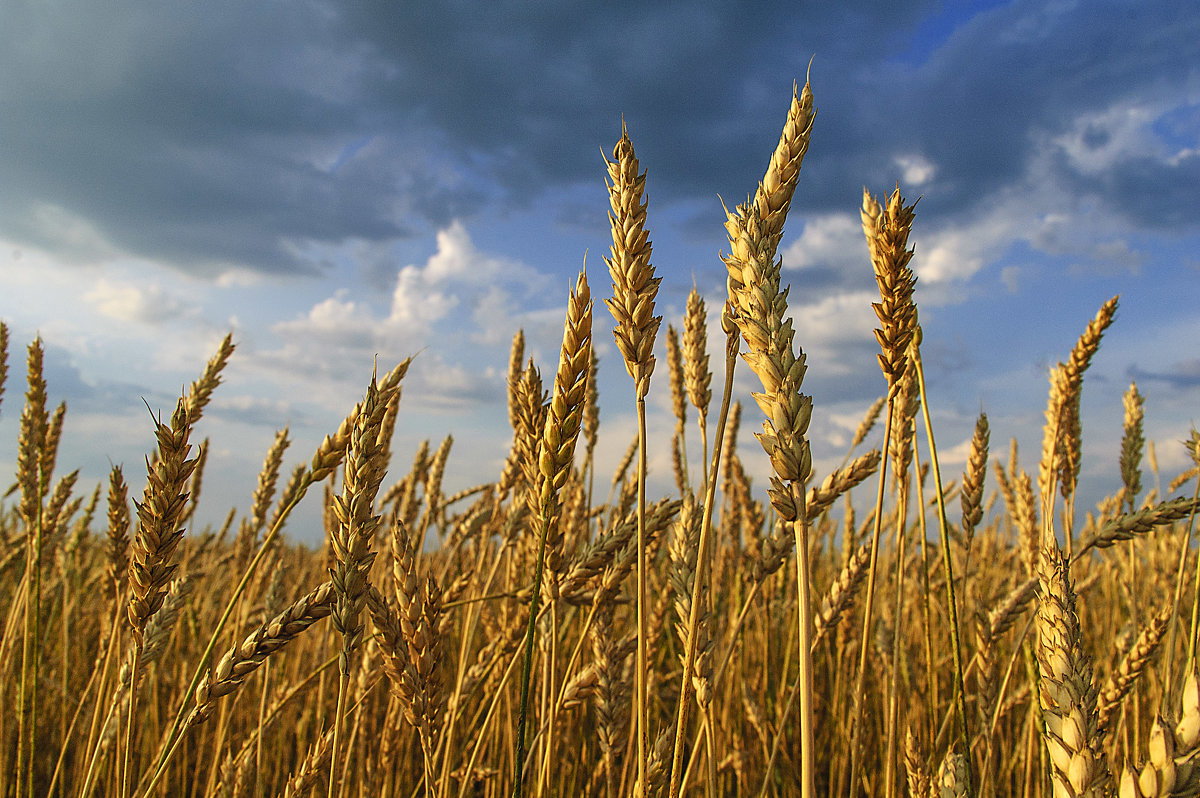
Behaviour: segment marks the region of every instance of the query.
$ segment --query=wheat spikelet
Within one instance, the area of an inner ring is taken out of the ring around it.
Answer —
[[[219,345],[218,350],[208,362],[204,371],[199,379],[191,383],[185,402],[187,416],[192,424],[199,420],[215,389],[221,382],[221,374],[228,362],[236,347],[232,340],[232,333],[228,333]]]
[[[518,329],[512,340],[507,376],[508,391],[507,396],[507,403],[510,425],[515,428],[517,423],[516,414],[517,410],[516,397],[513,390],[516,383],[520,378],[525,357],[525,339],[523,329]]]
[[[418,536],[424,540],[424,532],[432,526],[440,526],[443,501],[441,488],[448,456],[454,441],[453,436],[448,435],[439,446],[431,460],[425,492],[426,510],[420,525]]]
[[[887,396],[882,394],[868,408],[856,429],[850,447],[851,451],[863,443],[878,421],[886,402]]]
[[[1120,470],[1125,489],[1126,500],[1132,510],[1137,495],[1141,490],[1141,471],[1140,466],[1144,444],[1143,425],[1145,397],[1139,392],[1135,382],[1131,382],[1130,387],[1123,396],[1124,423],[1120,457]]]
[[[6,323],[0,321],[0,400],[2,400],[7,376],[8,364],[9,329]]]
[[[401,496],[397,504],[396,514],[407,527],[415,524],[420,509],[421,501],[418,494],[420,487],[427,483],[429,471],[431,465],[430,454],[430,439],[425,439],[420,444],[414,456],[410,471],[404,478],[400,490]]]
[[[284,792],[285,798],[299,798],[308,794],[326,774],[332,752],[333,730],[330,729],[313,743],[304,759],[294,773],[288,780]]]
[[[673,325],[668,324],[665,341],[673,412],[675,417],[677,436],[686,424],[688,400],[683,358],[678,332]]]
[[[1187,517],[1197,506],[1197,502],[1191,498],[1179,497],[1118,516],[1107,522],[1086,542],[1084,550],[1088,548],[1106,548],[1120,541],[1130,540],[1137,536],[1146,534],[1156,527],[1166,525]]]
[[[27,527],[28,534],[32,535],[41,509],[41,503],[46,488],[41,471],[41,458],[48,426],[48,416],[46,408],[46,385],[43,373],[44,354],[41,339],[37,338],[29,346],[27,352],[27,391],[21,416],[18,442],[17,479],[21,494],[18,510]]]
[[[1141,631],[1135,644],[1126,654],[1098,694],[1097,705],[1097,726],[1102,732],[1107,729],[1113,712],[1118,708],[1121,701],[1132,688],[1137,680],[1146,669],[1151,659],[1157,651],[1173,614],[1171,608],[1167,608],[1151,618],[1145,628]]]
[[[766,172],[750,205],[753,219],[730,217],[726,224],[731,244],[731,257],[743,263],[754,254],[752,249],[743,249],[734,241],[742,237],[734,231],[752,220],[760,234],[764,251],[769,253],[768,261],[773,257],[782,236],[783,227],[798,180],[799,172],[810,141],[811,129],[816,111],[810,86],[807,81],[799,94],[793,86],[793,96],[781,135]],[[731,298],[755,284],[739,279],[741,275],[731,269],[728,277]]]
[[[585,274],[580,272],[575,288],[570,294],[560,358],[554,384],[554,394],[546,414],[539,449],[540,455],[537,482],[539,510],[547,530],[547,564],[553,573],[558,574],[564,570],[562,531],[559,524],[560,504],[559,496],[570,474],[587,398],[587,376],[592,354],[591,343],[592,304]]]
[[[634,384],[637,398],[642,400],[647,394],[654,365],[653,344],[662,317],[653,316],[655,299],[661,278],[655,276],[650,261],[652,247],[646,229],[646,202],[644,198],[645,173],[639,173],[639,164],[623,123],[621,137],[614,149],[612,161],[607,161],[611,210],[610,217],[613,241],[607,262],[613,283],[613,298],[605,300],[616,321],[614,336]]]
[[[916,738],[911,729],[907,728],[905,736],[904,753],[904,763],[909,794],[913,798],[927,798],[930,791],[930,777],[925,767],[924,758],[920,752]]]
[[[1050,492],[1051,479],[1058,474],[1065,476],[1064,482],[1073,482],[1078,472],[1078,414],[1083,375],[1099,347],[1103,333],[1112,322],[1117,308],[1118,297],[1114,297],[1103,305],[1088,325],[1073,349],[1067,362],[1058,364],[1051,372],[1051,386],[1047,409],[1038,481],[1045,512],[1049,512],[1053,498]]]
[[[303,464],[298,464],[294,468],[285,487],[280,493],[269,523],[266,528],[270,530],[279,527],[283,522],[289,509],[302,493],[308,474],[307,466]]]
[[[874,331],[882,351],[878,357],[881,369],[888,381],[890,395],[895,393],[908,366],[908,349],[917,329],[917,312],[913,297],[916,278],[908,265],[914,252],[907,245],[914,218],[914,205],[905,206],[897,184],[896,190],[886,198],[886,206],[873,198],[864,186],[861,213],[862,224],[881,300],[872,306],[882,326]]]
[[[381,465],[378,434],[390,395],[382,396],[373,375],[351,434],[346,453],[342,495],[334,498],[333,511],[337,521],[329,539],[336,563],[329,573],[337,596],[333,611],[333,625],[343,638],[339,660],[339,670],[345,680],[351,671],[351,658],[360,644],[363,628],[360,616],[364,605],[370,567],[375,557],[372,544],[380,518],[374,514],[374,501],[384,475]]]
[[[630,720],[630,682],[624,677],[625,661],[632,652],[632,647],[623,644],[612,635],[612,605],[602,604],[596,614],[590,635],[596,680],[593,696],[598,743],[602,759],[600,765],[605,774],[608,795],[616,796],[617,758],[623,747]]]
[[[1022,470],[1014,475],[1013,484],[1015,502],[1011,510],[1014,524],[1018,531],[1020,548],[1027,572],[1032,578],[1037,574],[1041,535],[1041,528],[1038,521],[1038,513],[1033,492],[1032,478]]]
[[[965,548],[969,550],[973,539],[975,530],[982,517],[982,504],[983,486],[986,470],[989,442],[989,427],[986,414],[981,413],[977,420],[971,444],[966,471],[964,472],[961,495],[962,518],[961,529]]]
[[[594,477],[593,454],[598,442],[599,424],[599,403],[597,383],[598,358],[592,346],[587,378],[587,397],[582,413],[581,429],[585,439],[586,457],[589,464],[589,475]],[[589,504],[591,487],[589,482]]]
[[[930,794],[935,798],[966,798],[969,794],[967,784],[966,762],[963,756],[956,751],[949,751],[946,755],[938,769]]]
[[[815,518],[829,508],[841,496],[864,481],[877,470],[880,462],[880,452],[875,449],[858,457],[848,465],[833,472],[818,486],[810,490],[807,500],[807,507],[810,518]]]
[[[190,420],[185,402],[181,398],[168,426],[156,420],[156,436],[158,440],[158,460],[148,466],[148,479],[142,502],[135,502],[138,522],[130,553],[129,579],[132,591],[128,608],[129,620],[139,641],[148,618],[161,606],[166,587],[176,567],[170,560],[185,531],[179,526],[188,496],[184,490],[196,461],[188,459]]]
[[[706,305],[694,286],[688,296],[684,320],[683,355],[685,382],[689,401],[697,410],[702,420],[706,417],[712,396],[710,385],[712,376],[709,367],[709,359],[707,351]]]
[[[1041,667],[1041,685],[1040,689],[1045,741],[1053,769],[1052,773],[1055,795],[1060,798],[1074,798],[1078,796],[1106,796],[1111,780],[1102,746],[1102,738],[1097,719],[1097,695],[1092,680],[1091,660],[1083,652],[1079,625],[1067,562],[1056,548],[1048,548],[1043,551],[1040,567],[1038,659]]]
[[[341,423],[338,429],[333,435],[325,437],[312,458],[306,486],[321,482],[332,473],[342,462],[346,455],[352,432],[363,409],[363,403],[359,402]],[[407,358],[390,371],[377,385],[378,395],[390,397],[397,394],[409,367],[412,359]]]
[[[268,510],[275,493],[278,476],[283,456],[290,443],[288,428],[284,427],[277,434],[265,458],[252,499],[251,512],[248,524],[247,535],[252,538],[256,537],[266,523]]]
[[[49,543],[53,544],[55,538],[60,537],[63,526],[78,507],[79,500],[70,501],[71,495],[78,478],[78,469],[61,478],[51,493],[42,516],[42,525],[44,532],[43,545]]]
[[[272,654],[290,643],[313,624],[330,614],[338,597],[336,587],[330,582],[326,582],[304,596],[249,635],[240,644],[228,650],[210,672],[206,673],[196,691],[194,705],[188,724],[192,725],[206,719],[215,707],[217,700],[231,693]]]
[[[860,546],[854,552],[830,587],[816,614],[816,630],[812,644],[814,648],[818,645],[822,638],[839,623],[844,613],[852,607],[855,596],[865,580],[867,573],[866,567],[870,558],[870,546]]]
[[[47,420],[41,451],[39,455],[39,467],[41,474],[41,489],[44,495],[51,475],[54,471],[66,412],[66,402],[61,402]]]
[[[543,388],[540,373],[531,359],[515,387],[517,425],[515,429],[511,458],[520,477],[520,494],[524,499],[527,513],[536,514],[538,510],[537,504],[541,437],[544,428],[547,409],[547,396]]]
[[[797,355],[793,347],[794,332],[791,319],[785,319],[787,291],[780,288],[782,262],[776,260],[776,252],[808,142],[815,113],[810,86],[806,83],[801,96],[794,95],[781,138],[766,174],[753,200],[727,215],[726,227],[731,251],[725,258],[731,317],[750,350],[742,356],[761,381],[763,390],[753,396],[766,417],[758,439],[770,458],[774,472],[769,491],[773,505],[784,520],[796,521],[798,512],[792,486],[802,484],[811,472],[811,456],[805,436],[812,412],[811,398],[799,392],[806,369],[804,352]]]

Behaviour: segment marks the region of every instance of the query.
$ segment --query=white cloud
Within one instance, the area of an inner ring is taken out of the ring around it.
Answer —
[[[513,293],[524,301],[544,278],[522,262],[481,253],[475,246],[462,223],[457,221],[437,234],[437,249],[424,264],[408,264],[399,269],[387,316],[378,316],[366,302],[352,298],[346,288],[315,304],[304,317],[275,324],[274,332],[293,339],[315,336],[347,346],[365,347],[403,341],[413,350],[446,333],[453,335],[465,333],[487,343],[505,340],[513,333]]]
[[[101,277],[92,289],[84,294],[84,299],[91,304],[102,314],[110,318],[120,321],[156,324],[192,312],[184,304],[158,285],[140,285]]]
[[[803,230],[797,239],[786,247],[782,254],[784,269],[801,269],[820,266],[838,268],[851,268],[862,269],[867,262],[867,251],[859,215],[847,213],[835,213],[806,219]]]
[[[1065,154],[1072,166],[1083,174],[1096,175],[1106,172],[1119,162],[1130,157],[1145,156],[1162,157],[1167,155],[1149,127],[1161,113],[1169,107],[1166,103],[1158,106],[1118,104],[1099,112],[1085,114],[1074,120],[1068,131],[1051,139],[1050,144]]]
[[[796,332],[795,340],[810,356],[819,357],[824,361],[823,369],[833,369],[843,374],[858,370],[861,364],[850,364],[836,356],[837,349],[847,345],[856,346],[874,340],[872,331],[878,323],[870,304],[878,299],[878,295],[865,292],[854,292],[829,296],[814,304],[796,308],[793,319],[793,325]]]
[[[901,181],[904,186],[920,186],[932,180],[937,172],[937,167],[922,155],[918,154],[908,154],[895,157],[894,162],[901,171]]]
[[[494,400],[503,380],[487,370],[496,363],[506,363],[508,343],[519,325],[526,327],[527,353],[557,356],[557,336],[561,335],[562,305],[566,297],[566,285],[550,310],[543,307],[547,278],[521,262],[478,250],[461,221],[437,233],[435,252],[424,262],[400,267],[387,309],[383,312],[355,289],[345,287],[312,305],[304,315],[272,325],[272,331],[284,341],[280,349],[262,354],[263,364],[277,372],[323,374],[336,378],[349,377],[350,364],[369,364],[375,355],[389,365],[409,355],[417,355],[407,382],[409,399],[427,409],[458,408]],[[542,368],[554,368],[548,359]]]

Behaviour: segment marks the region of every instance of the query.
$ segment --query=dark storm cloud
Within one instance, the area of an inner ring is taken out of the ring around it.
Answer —
[[[320,269],[295,253],[307,241],[377,240],[423,234],[455,217],[531,203],[544,189],[602,180],[598,148],[611,149],[625,116],[657,201],[741,199],[753,188],[775,143],[793,79],[802,80],[811,55],[819,115],[797,207],[810,211],[856,208],[864,181],[877,191],[897,178],[896,157],[918,152],[938,167],[922,207],[928,214],[968,213],[992,191],[1019,178],[1029,164],[1033,132],[1061,130],[1081,113],[1123,100],[1177,94],[1196,67],[1187,58],[1200,34],[1200,19],[1177,3],[1012,3],[961,20],[932,0],[910,3],[755,4],[752,14],[733,4],[462,3],[433,5],[284,3],[70,5],[10,3],[0,35],[0,235],[82,258],[79,241],[45,219],[47,207],[84,221],[117,250],[167,260],[195,272],[234,266],[268,271]],[[1103,184],[1088,187],[1139,222],[1163,221],[1154,197],[1180,197],[1195,186],[1195,159],[1178,163],[1121,163]]]

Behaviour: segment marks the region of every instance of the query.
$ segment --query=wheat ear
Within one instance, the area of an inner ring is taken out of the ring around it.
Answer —
[[[1039,641],[1037,650],[1040,667],[1040,692],[1045,742],[1052,765],[1052,780],[1056,798],[1075,798],[1085,796],[1107,796],[1111,777],[1106,764],[1097,712],[1097,693],[1093,682],[1090,658],[1084,652],[1067,561],[1056,546],[1044,549],[1041,561],[1038,617]]]
[[[986,413],[981,413],[977,420],[970,447],[966,470],[963,475],[961,498],[962,515],[961,520],[961,531],[964,549],[969,553],[976,528],[982,518],[982,502],[984,479],[986,475],[990,432]]]
[[[1133,646],[1126,654],[1098,694],[1097,705],[1097,726],[1103,733],[1108,730],[1111,716],[1145,670],[1161,643],[1169,622],[1173,615],[1172,608],[1168,608],[1155,615],[1142,630]]]

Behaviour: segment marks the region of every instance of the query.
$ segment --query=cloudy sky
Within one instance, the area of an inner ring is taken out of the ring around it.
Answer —
[[[239,347],[197,436],[213,440],[201,520],[218,522],[230,505],[245,507],[274,430],[288,424],[296,441],[285,463],[304,462],[363,392],[376,355],[382,369],[413,353],[396,442],[399,469],[424,438],[456,437],[446,480],[450,490],[494,478],[510,441],[504,405],[508,342],[519,327],[547,378],[553,373],[568,287],[585,263],[597,300],[612,288],[602,259],[609,247],[604,160],[625,122],[645,170],[656,272],[664,278],[657,309],[677,326],[693,282],[716,311],[723,300],[723,212],[756,187],[809,59],[818,115],[781,251],[816,410],[811,434],[819,471],[837,463],[862,412],[883,389],[871,333],[874,286],[857,215],[863,186],[919,196],[914,262],[939,444],[957,471],[977,412],[989,412],[995,451],[1017,436],[1028,468],[1035,467],[1048,366],[1063,358],[1103,300],[1120,293],[1120,311],[1084,384],[1085,488],[1095,497],[1117,486],[1122,393],[1133,378],[1147,397],[1147,431],[1168,478],[1184,466],[1183,439],[1200,412],[1200,14],[1168,0],[963,2],[551,3],[128,2],[0,1],[0,315],[12,328],[10,378],[0,410],[0,468],[13,472],[25,345],[39,333],[46,343],[50,398],[69,404],[62,464],[79,468],[87,490],[121,462],[137,492],[153,436],[146,404],[166,411],[230,329]],[[598,301],[595,332],[602,360],[602,469],[613,465],[633,434],[632,389],[611,339],[611,319]],[[669,391],[661,368],[652,387],[652,461],[666,489]],[[766,460],[753,453],[748,411],[742,448],[761,486]],[[312,511],[294,533],[314,539]],[[755,387],[743,368],[739,393]]]

